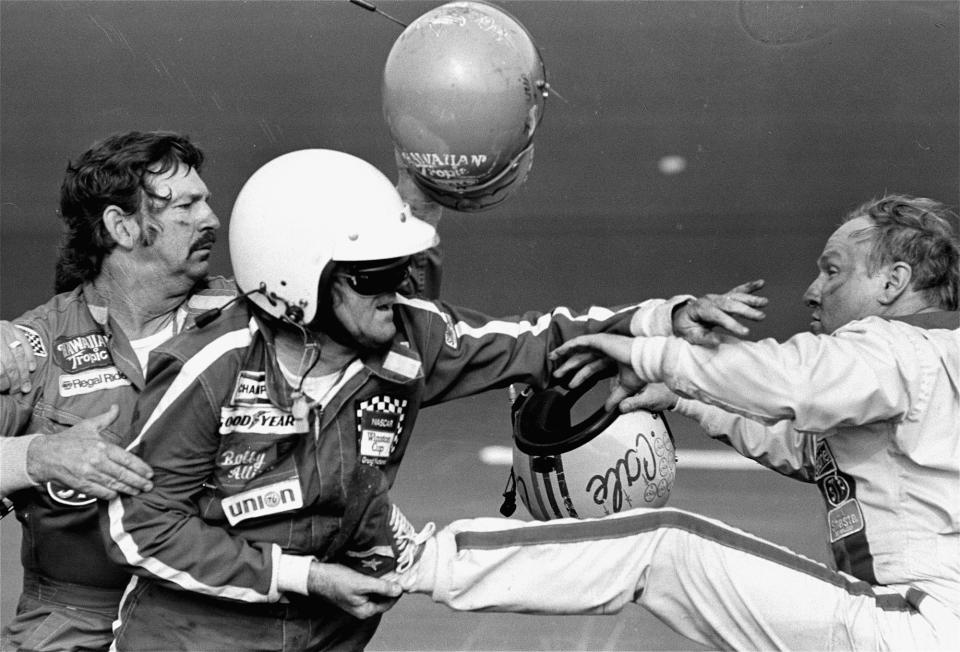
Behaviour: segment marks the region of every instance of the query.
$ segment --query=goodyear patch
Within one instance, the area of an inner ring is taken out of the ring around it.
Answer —
[[[376,466],[384,465],[397,446],[405,417],[405,409],[409,401],[385,395],[380,395],[360,402],[357,409],[358,445],[361,462]]]
[[[290,479],[250,490],[222,499],[221,505],[228,521],[231,526],[246,520],[295,510],[303,507],[303,497],[301,488],[297,479]]]
[[[259,371],[241,370],[238,375],[231,403],[238,404],[246,404],[269,403],[267,392],[265,376],[265,372]]]
[[[107,346],[108,342],[107,336],[100,332],[92,332],[68,337],[58,337],[53,344],[53,354],[55,363],[63,370],[72,373],[110,366],[113,362]]]
[[[272,406],[235,406],[221,407],[220,426],[219,431],[222,436],[233,433],[254,433],[280,435],[288,435],[303,432],[302,422],[298,421],[291,412]]]
[[[16,325],[16,327],[25,335],[34,355],[38,357],[49,357],[42,338],[36,331],[26,326]]]
[[[58,381],[60,397],[67,397],[81,395],[113,388],[132,385],[131,381],[116,367],[111,366],[105,368],[88,370],[82,373],[60,375]]]

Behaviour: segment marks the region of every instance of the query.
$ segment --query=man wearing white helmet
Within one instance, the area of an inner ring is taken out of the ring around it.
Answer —
[[[136,574],[124,599],[116,631],[118,649],[361,649],[373,634],[381,616],[401,593],[398,583],[378,576],[404,569],[428,531],[418,535],[386,498],[421,408],[521,381],[543,387],[550,380],[549,350],[572,336],[599,331],[628,332],[635,309],[594,308],[582,315],[563,308],[501,320],[436,301],[406,298],[398,292],[407,278],[409,258],[436,244],[436,229],[411,215],[392,184],[375,167],[350,155],[328,150],[306,150],[283,155],[260,168],[241,189],[230,222],[230,248],[237,284],[247,297],[212,320],[154,351],[149,383],[140,401],[130,449],[154,468],[152,492],[112,500],[101,513],[109,554]]]

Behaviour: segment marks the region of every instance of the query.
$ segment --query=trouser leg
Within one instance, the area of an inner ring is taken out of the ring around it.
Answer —
[[[651,510],[640,509],[601,519],[525,523],[502,519],[476,519],[456,522],[440,532],[420,563],[435,563],[433,575],[418,590],[432,589],[433,599],[458,610],[561,614],[598,614],[619,612],[629,601],[641,605],[679,633],[708,646],[737,649],[865,649],[891,647],[931,649],[953,645],[941,624],[919,611],[897,593],[879,594],[879,590],[780,547],[711,519],[673,509]]]
[[[14,651],[107,650],[112,640],[111,624],[116,615],[121,591],[68,583],[40,576],[30,571],[24,571],[23,588],[14,618],[4,626],[0,639],[0,648],[5,652]]]
[[[380,621],[379,616],[362,620],[356,619],[323,600],[304,598],[285,603],[244,603],[219,599],[166,587],[150,580],[134,578],[121,604],[119,617],[114,628],[116,638],[113,649],[120,652],[145,650],[223,652],[296,652],[334,650],[341,652],[362,650],[373,636]]]

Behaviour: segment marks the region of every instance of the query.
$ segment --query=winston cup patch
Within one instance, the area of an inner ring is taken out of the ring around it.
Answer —
[[[356,413],[357,419],[359,454],[361,462],[369,465],[380,466],[385,464],[396,447],[402,430],[408,401],[387,395],[379,395],[359,402]]]

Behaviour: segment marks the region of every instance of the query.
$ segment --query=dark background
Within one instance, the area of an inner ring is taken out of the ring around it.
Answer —
[[[727,2],[501,2],[535,36],[554,89],[537,135],[534,167],[525,186],[504,205],[483,214],[448,213],[439,227],[446,251],[444,298],[500,315],[561,304],[578,308],[688,292],[720,291],[752,277],[765,277],[772,307],[753,336],[787,337],[809,321],[799,297],[815,274],[814,260],[843,213],[870,198],[891,191],[934,197],[955,206],[960,202],[958,110],[958,2]],[[400,26],[345,2],[70,2],[1,0],[0,22],[0,318],[11,319],[51,295],[58,228],[56,212],[59,183],[67,161],[105,134],[124,129],[168,129],[189,133],[209,154],[204,174],[220,218],[227,224],[234,195],[253,170],[284,151],[309,147],[340,149],[364,157],[392,176],[392,148],[380,108],[380,75]],[[485,443],[507,444],[506,398],[497,394],[427,411],[396,489],[416,521],[495,514],[506,471],[480,466],[475,451]],[[374,648],[672,649],[689,645],[646,616],[610,619],[534,619],[517,616],[460,616],[413,597],[391,612]],[[818,518],[815,493],[767,474],[706,472],[679,477],[672,504],[707,512],[822,559],[819,529],[804,526],[798,516]],[[19,581],[14,523],[3,523],[3,621],[11,615]],[[379,2],[378,7],[407,23],[440,2]],[[711,447],[690,424],[676,418],[681,446]],[[681,173],[663,174],[658,164],[666,156],[682,156],[687,165]],[[225,230],[217,246],[214,270],[229,275]]]

